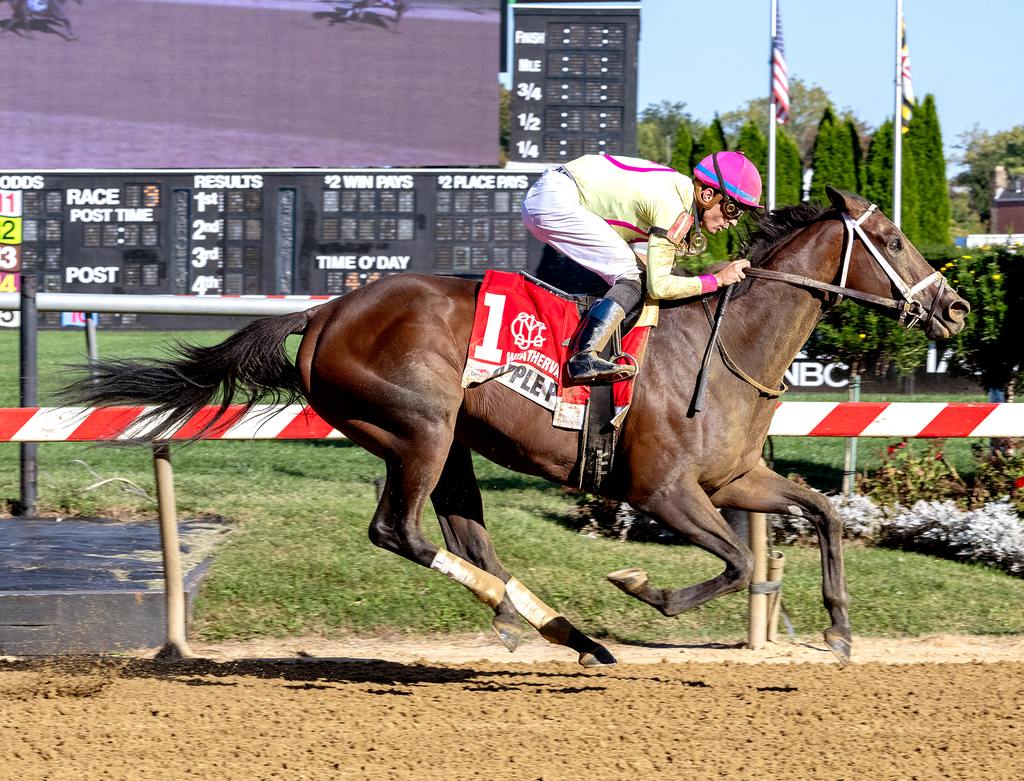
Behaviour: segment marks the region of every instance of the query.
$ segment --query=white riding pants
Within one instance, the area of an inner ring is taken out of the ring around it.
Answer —
[[[576,183],[569,175],[553,168],[545,171],[527,193],[521,210],[524,224],[531,234],[603,279],[610,286],[620,279],[640,279],[641,271],[634,250],[606,221],[581,204]]]

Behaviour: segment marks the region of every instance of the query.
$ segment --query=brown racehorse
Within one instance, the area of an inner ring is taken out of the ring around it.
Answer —
[[[479,284],[469,280],[408,274],[391,276],[306,312],[257,320],[214,347],[185,346],[170,360],[141,364],[118,360],[100,365],[98,379],[86,378],[71,386],[67,399],[79,404],[153,404],[164,422],[146,436],[149,441],[169,436],[178,424],[216,397],[226,405],[243,392],[251,402],[304,396],[321,417],[386,463],[387,481],[368,533],[373,543],[456,579],[495,610],[494,628],[511,651],[519,644],[520,614],[548,640],[574,648],[585,666],[615,662],[611,654],[538,599],[501,565],[486,530],[471,458],[472,450],[507,468],[567,485],[577,456],[578,433],[551,427],[551,413],[494,381],[464,390],[461,384]],[[830,190],[831,209],[797,205],[762,215],[747,248],[751,278],[738,285],[720,337],[730,362],[711,361],[708,408],[696,415],[689,411],[697,372],[710,332],[709,319],[700,303],[663,302],[660,323],[650,334],[646,363],[637,380],[632,408],[622,426],[608,497],[626,501],[725,563],[724,572],[706,581],[681,588],[654,588],[643,571],[630,568],[608,576],[619,588],[670,616],[749,585],[753,556],[715,508],[792,514],[806,517],[817,530],[822,560],[824,601],[832,622],[824,637],[841,662],[849,659],[851,641],[839,521],[826,497],[782,477],[760,464],[761,451],[776,404],[774,396],[755,387],[778,388],[786,370],[840,292],[922,322],[929,338],[943,338],[960,331],[969,309],[890,221],[859,197]],[[423,538],[419,519],[429,497],[440,521],[447,551]],[[291,333],[304,333],[294,365],[287,357],[283,343]]]

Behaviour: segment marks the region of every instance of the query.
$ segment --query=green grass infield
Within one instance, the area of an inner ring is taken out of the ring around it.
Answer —
[[[374,547],[365,534],[375,505],[375,479],[384,473],[381,462],[347,442],[224,442],[200,443],[172,451],[180,516],[218,515],[230,519],[233,529],[219,548],[196,605],[195,634],[206,640],[319,633],[331,636],[385,632],[442,633],[487,631],[492,613],[450,580]],[[732,595],[670,620],[618,591],[604,580],[605,573],[631,565],[646,568],[657,585],[675,587],[696,583],[721,571],[719,560],[696,549],[590,538],[576,534],[564,522],[575,511],[577,496],[562,489],[476,459],[489,529],[506,567],[537,594],[593,636],[631,642],[741,641],[746,635],[745,595]],[[1024,634],[1024,581],[983,567],[897,551],[847,546],[846,555],[853,627],[861,635],[902,636],[935,633]],[[60,443],[39,446],[39,513],[156,518],[150,450]],[[829,623],[820,598],[820,569],[817,548],[788,546],[784,601],[800,635],[815,636]],[[775,448],[776,467],[785,474],[797,470],[822,487],[836,486],[843,455],[843,440],[780,439]],[[84,361],[84,336],[80,333],[42,332],[39,341],[41,403],[68,376],[64,366]],[[178,337],[210,343],[224,337],[223,331],[174,334],[100,333],[100,352],[104,356],[154,355],[162,343]],[[17,406],[17,332],[0,332],[0,353],[11,368],[0,377],[0,403]],[[0,499],[18,496],[18,445],[2,444],[0,448]],[[97,480],[92,470],[102,477],[123,477],[146,489],[151,499],[129,493],[120,480],[86,492]],[[884,446],[881,440],[860,440],[868,464]],[[428,509],[422,524],[429,538],[440,543],[438,527]]]

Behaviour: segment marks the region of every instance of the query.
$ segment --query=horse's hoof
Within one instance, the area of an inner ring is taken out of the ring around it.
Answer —
[[[587,668],[605,666],[611,666],[617,664],[615,657],[604,647],[599,644],[595,644],[589,651],[582,652],[579,657],[579,664]]]
[[[644,570],[637,568],[627,568],[610,573],[606,577],[606,579],[625,592],[632,595],[636,594],[649,582],[649,576]]]
[[[824,636],[825,641],[843,668],[849,665],[851,656],[851,640],[830,629],[825,631]]]
[[[520,643],[522,635],[521,626],[516,619],[500,616],[496,616],[492,621],[492,627],[498,637],[510,653],[516,651]]]

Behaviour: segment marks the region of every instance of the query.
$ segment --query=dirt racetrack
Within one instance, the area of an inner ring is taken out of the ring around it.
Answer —
[[[489,646],[427,644],[418,650],[459,663],[413,660],[417,645],[370,641],[333,647],[351,656],[325,659],[310,655],[299,642],[278,644],[282,659],[174,662],[135,658],[0,661],[0,778],[7,779],[422,779],[712,779],[1004,779],[1018,776],[1024,755],[1024,644],[1021,639],[963,642],[940,638],[923,642],[874,641],[856,664],[842,670],[811,646],[753,652],[720,647],[639,649],[636,655],[617,649],[623,664],[590,672],[569,661],[551,662],[545,645],[527,646],[523,663],[506,661]],[[224,658],[273,648],[237,645],[197,649]],[[931,647],[941,661],[883,664],[887,644],[894,660],[924,658]]]

